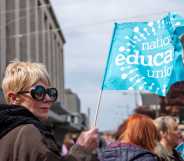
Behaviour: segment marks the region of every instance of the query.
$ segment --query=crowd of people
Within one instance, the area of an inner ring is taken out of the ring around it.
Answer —
[[[76,141],[66,138],[64,142],[63,149],[58,145],[53,135],[52,130],[47,124],[48,116],[48,112],[53,103],[57,100],[58,93],[56,88],[53,88],[50,77],[44,65],[40,63],[17,61],[13,61],[7,66],[2,83],[3,92],[7,103],[0,105],[0,161],[183,161],[184,151],[184,143],[183,136],[179,130],[177,120],[171,116],[161,116],[154,119],[146,115],[135,113],[122,122],[115,134],[107,133],[100,137],[97,128],[93,128],[86,131],[82,132]]]

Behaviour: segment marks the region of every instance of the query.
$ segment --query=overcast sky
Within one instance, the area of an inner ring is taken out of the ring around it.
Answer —
[[[140,20],[145,21],[153,18],[157,18],[165,14],[169,11],[175,11],[184,16],[184,0],[141,0],[137,1],[133,0],[51,0],[57,17],[66,40],[66,43],[64,47],[65,67],[65,88],[71,88],[73,92],[77,93],[81,100],[83,112],[87,112],[88,106],[91,110],[91,118],[94,118],[95,109],[97,105],[98,96],[101,84],[111,38],[114,22],[135,21]],[[128,114],[130,114],[135,105],[135,94],[123,94],[119,92],[104,92],[102,99],[102,106],[103,108],[100,113],[100,118],[97,125],[103,130],[110,129],[115,129],[120,121]]]

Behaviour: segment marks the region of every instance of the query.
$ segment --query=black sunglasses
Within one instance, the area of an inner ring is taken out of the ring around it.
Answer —
[[[32,97],[33,98],[38,101],[43,101],[46,95],[47,94],[50,98],[50,102],[55,102],[57,100],[58,94],[57,89],[55,88],[49,88],[45,89],[43,86],[39,85],[35,86],[34,88],[29,91],[21,91],[16,94],[19,94],[30,93]]]

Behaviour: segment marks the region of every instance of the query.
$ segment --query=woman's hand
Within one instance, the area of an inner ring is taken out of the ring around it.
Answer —
[[[91,151],[96,149],[97,148],[98,140],[98,130],[97,128],[93,128],[87,131],[82,132],[77,141],[77,145],[78,144],[83,147],[87,150]]]

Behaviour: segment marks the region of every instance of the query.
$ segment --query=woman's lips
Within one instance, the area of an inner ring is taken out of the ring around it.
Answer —
[[[46,111],[50,110],[49,109],[48,107],[42,107],[39,109]]]

